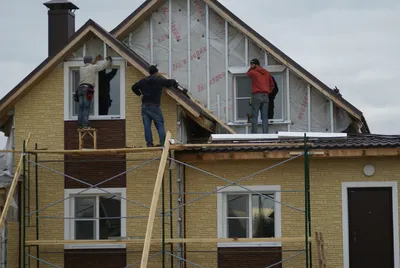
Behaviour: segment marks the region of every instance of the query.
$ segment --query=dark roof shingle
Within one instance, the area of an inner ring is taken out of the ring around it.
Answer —
[[[312,144],[311,149],[355,149],[378,148],[400,148],[400,135],[353,134],[348,134],[347,138],[308,138],[308,142]],[[212,144],[218,143],[219,147],[208,147],[204,146],[202,147],[186,148],[184,152],[231,152],[266,151],[293,150],[304,149],[303,145],[304,139],[293,138],[295,139],[274,139],[255,141],[242,141],[218,142],[213,142]],[[268,146],[266,143],[275,143],[289,144],[286,146],[284,145],[280,146],[272,145]],[[238,143],[246,145],[240,146],[236,146]],[[263,145],[257,145],[257,143],[262,143]],[[226,144],[226,146],[221,146],[222,144]]]

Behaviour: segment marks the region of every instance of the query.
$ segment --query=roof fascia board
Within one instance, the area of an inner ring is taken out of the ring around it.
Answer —
[[[133,28],[134,24],[140,23],[149,12],[151,14],[152,11],[159,6],[161,6],[167,0],[148,0],[145,2],[140,6],[130,15],[116,27],[110,32],[111,34],[117,38],[122,38],[126,36],[131,28]]]
[[[215,4],[215,0],[204,0],[211,8],[223,18],[236,28],[247,36],[259,46],[264,49],[269,53],[280,61],[285,65],[292,71],[297,75],[302,78],[318,90],[324,95],[336,103],[340,107],[346,110],[350,114],[359,120],[363,117],[358,113],[357,113],[337,97],[331,94],[324,89],[317,83],[307,75],[306,75],[297,68],[290,62],[285,59],[278,53],[272,48],[249,31],[218,6]]]

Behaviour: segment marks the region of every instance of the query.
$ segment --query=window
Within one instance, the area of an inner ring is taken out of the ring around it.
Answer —
[[[235,105],[235,122],[248,122],[248,114],[251,115],[251,108],[250,104],[251,94],[251,78],[244,74],[239,74],[234,76],[234,83]],[[284,91],[283,82],[283,73],[270,73],[275,79],[278,85],[279,91],[274,101],[274,114],[273,121],[284,121],[284,106],[283,89]],[[259,113],[258,121],[261,123],[261,113]]]
[[[126,202],[119,197],[126,197],[125,189],[112,188],[107,190],[113,194],[106,193],[100,190],[89,190],[81,194],[71,197],[65,201],[65,240],[87,240],[110,239],[117,237],[122,237],[126,235]],[[122,245],[82,245],[78,244],[76,245],[65,245],[71,248],[102,247],[119,247]],[[79,193],[82,189],[67,189],[65,192],[66,197]]]
[[[275,201],[280,202],[280,186],[245,186],[255,192],[247,191],[240,187],[236,186],[234,187],[228,187],[221,190],[218,195],[218,236],[222,238],[269,238],[281,236],[281,230],[280,223],[281,221],[280,204]],[[218,246],[242,246],[245,244],[248,246],[260,245],[267,246],[276,246],[281,244],[275,242],[257,243],[222,243]]]
[[[125,69],[123,60],[116,60],[114,59],[111,66],[105,70],[98,73],[94,96],[90,113],[90,119],[125,119]],[[78,111],[78,103],[73,100],[73,95],[79,84],[79,67],[83,65],[83,61],[70,61],[65,63],[64,64],[64,116],[65,120],[76,120]]]

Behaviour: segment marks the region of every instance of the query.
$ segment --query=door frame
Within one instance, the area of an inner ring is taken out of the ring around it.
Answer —
[[[388,182],[342,182],[342,211],[343,245],[343,254],[344,268],[349,268],[349,246],[348,213],[348,196],[347,192],[348,188],[366,188],[371,187],[375,188],[386,187],[392,187],[392,199],[393,229],[394,265],[395,268],[400,268],[399,259],[399,238],[398,203],[398,186],[396,181],[392,181]]]

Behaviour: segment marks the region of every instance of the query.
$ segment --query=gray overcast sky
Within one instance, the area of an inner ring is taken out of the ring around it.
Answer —
[[[329,1],[313,0],[219,0],[230,10],[309,71],[331,87],[337,86],[345,98],[362,111],[373,133],[392,134],[400,134],[399,114],[398,108],[399,103],[400,67],[398,61],[400,57],[400,0],[367,1],[363,0],[333,0]],[[0,29],[2,36],[0,46],[2,53],[0,60],[0,96],[1,98],[47,57],[47,10],[40,0],[3,0],[0,7]],[[71,0],[81,9],[76,12],[76,30],[90,18],[94,20],[107,30],[111,30],[145,0],[116,0],[110,1],[88,0]],[[5,145],[4,139],[0,139],[0,147]]]

